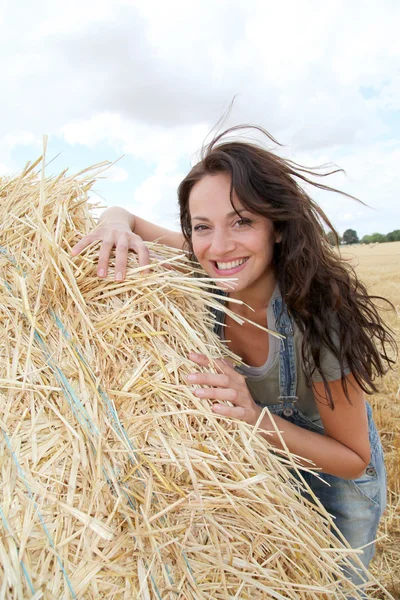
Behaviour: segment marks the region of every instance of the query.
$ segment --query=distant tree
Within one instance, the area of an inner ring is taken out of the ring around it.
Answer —
[[[387,242],[387,236],[377,232],[375,233],[374,233],[370,236],[372,244],[373,243],[380,243]]]
[[[326,235],[326,239],[331,246],[337,246],[340,242],[340,238],[338,235],[337,237],[335,231],[329,230]]]
[[[395,230],[393,231],[388,233],[386,236],[388,242],[396,241],[400,241],[400,230]]]
[[[371,235],[364,235],[362,239],[361,238],[361,243],[366,244],[370,244],[372,242]]]
[[[372,243],[380,243],[396,241],[400,241],[400,230],[395,230],[385,235],[377,232],[372,234],[363,236],[361,243],[369,244]]]
[[[348,244],[354,244],[359,242],[359,239],[356,231],[351,229],[347,229],[343,234],[343,243]]]

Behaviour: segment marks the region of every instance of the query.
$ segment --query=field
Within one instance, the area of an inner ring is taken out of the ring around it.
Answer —
[[[385,453],[389,492],[388,505],[379,533],[383,538],[377,543],[377,552],[371,569],[378,578],[388,589],[396,599],[400,599],[400,360],[398,359],[395,369],[387,374],[378,384],[379,391],[370,398],[377,425],[380,431]],[[367,286],[371,294],[382,296],[390,300],[396,308],[396,313],[392,311],[383,313],[386,321],[396,333],[397,341],[400,336],[400,242],[373,245],[357,245],[341,248],[341,253],[344,258],[349,259],[355,268],[359,277]]]

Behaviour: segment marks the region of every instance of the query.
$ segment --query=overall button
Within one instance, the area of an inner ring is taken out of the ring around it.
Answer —
[[[288,407],[285,407],[283,411],[283,415],[286,417],[291,417],[293,414],[293,409]]]
[[[366,470],[366,474],[370,476],[374,476],[376,472],[374,467],[372,466],[368,466]]]

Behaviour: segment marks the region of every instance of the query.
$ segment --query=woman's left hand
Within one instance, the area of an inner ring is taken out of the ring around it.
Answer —
[[[192,373],[187,376],[187,380],[192,384],[211,386],[207,388],[201,388],[195,389],[193,393],[200,398],[228,402],[232,403],[235,406],[230,406],[225,403],[217,403],[212,406],[213,412],[223,416],[240,419],[251,425],[255,425],[261,413],[261,407],[256,404],[252,398],[246,384],[245,378],[240,374],[236,372],[232,365],[225,360],[219,359],[214,362],[222,372],[220,373]],[[188,354],[190,359],[201,367],[208,366],[210,362],[205,355],[193,353]]]

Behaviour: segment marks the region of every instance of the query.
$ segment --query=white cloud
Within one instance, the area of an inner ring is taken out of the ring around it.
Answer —
[[[33,133],[29,131],[19,130],[13,130],[7,132],[2,139],[2,143],[10,149],[14,148],[18,146],[36,146],[40,145],[43,140],[39,140],[41,139]]]
[[[398,73],[387,83],[382,87],[378,96],[378,105],[381,110],[400,110],[400,74]]]
[[[36,156],[42,132],[60,135],[67,145],[80,145],[96,150],[106,144],[114,148],[116,155],[127,154],[144,162],[152,175],[135,191],[135,206],[148,207],[148,215],[166,220],[175,210],[172,191],[186,163],[188,169],[205,137],[236,93],[237,99],[227,124],[246,122],[260,123],[284,143],[290,156],[311,165],[334,160],[347,169],[349,179],[335,179],[345,190],[376,206],[388,223],[397,219],[399,134],[390,124],[390,112],[399,109],[400,3],[388,0],[361,3],[284,0],[278,2],[259,0],[204,0],[200,3],[181,0],[113,0],[72,0],[66,4],[42,0],[21,10],[9,1],[2,11],[0,23],[0,68],[8,89],[0,97],[0,162],[10,169],[13,152],[22,146],[32,147]],[[338,225],[344,222],[344,214],[353,214],[367,228],[377,223],[368,210],[359,215],[338,197],[326,201]],[[131,175],[119,165],[111,174],[113,181],[124,181]]]
[[[102,142],[106,141],[115,148],[118,153],[131,155],[136,158],[144,160],[153,165],[157,172],[163,172],[167,173],[175,171],[180,158],[185,157],[188,163],[191,155],[197,150],[208,131],[207,127],[199,125],[178,126],[174,128],[159,126],[152,126],[135,121],[130,121],[115,113],[97,113],[87,120],[80,120],[69,122],[61,128],[61,134],[69,144],[81,144],[93,147]]]
[[[348,148],[333,149],[322,153],[299,152],[295,154],[296,160],[303,164],[310,164],[313,157],[316,164],[323,164],[332,160],[345,171],[329,177],[322,182],[354,196],[369,206],[364,207],[355,201],[336,194],[325,193],[313,190],[312,194],[331,218],[342,234],[344,228],[348,228],[351,215],[354,227],[361,236],[380,229],[383,234],[392,229],[396,229],[400,221],[400,173],[398,167],[400,163],[400,140],[389,140],[365,146],[359,145]]]
[[[350,213],[344,213],[342,216],[342,221],[345,222],[352,222],[354,219],[354,214]]]
[[[25,165],[20,165],[15,168],[11,156],[14,149],[18,147],[28,147],[34,149],[35,159],[39,153],[40,154],[43,143],[43,139],[32,132],[24,130],[15,130],[11,129],[4,134],[0,139],[0,160],[4,162],[3,171],[8,174],[14,172]]]
[[[359,47],[364,48],[366,17],[351,23],[351,39],[345,40],[345,33],[350,34],[350,25],[345,25],[348,8],[341,2],[327,6],[311,1],[305,5],[293,2],[265,3],[250,0],[246,6],[238,2],[204,0],[201,6],[190,2],[129,2],[102,3],[90,14],[89,2],[75,3],[59,11],[46,4],[49,15],[44,19],[31,14],[32,26],[26,36],[19,36],[20,51],[16,53],[13,72],[8,68],[11,99],[17,85],[36,90],[25,109],[26,118],[39,125],[47,121],[53,125],[61,117],[65,122],[78,118],[90,119],[93,113],[106,112],[118,113],[124,119],[154,126],[172,127],[177,125],[214,124],[234,94],[240,93],[234,115],[236,121],[261,121],[271,129],[306,130],[309,140],[318,132],[318,145],[327,130],[329,143],[333,137],[330,131],[338,123],[336,140],[345,142],[367,123],[379,128],[379,121],[357,90],[369,74],[359,56]],[[381,23],[393,30],[393,16],[383,5],[379,11]],[[375,65],[383,65],[386,74],[388,58],[383,51],[372,57],[370,47],[368,53]],[[339,80],[345,70],[352,76],[351,82]],[[359,70],[354,77],[354,63]]]
[[[142,218],[152,221],[156,221],[159,225],[173,228],[177,230],[179,226],[177,198],[177,188],[185,174],[179,173],[172,175],[167,175],[163,173],[158,173],[146,179],[135,191],[133,201],[127,208]]]
[[[0,177],[8,175],[11,175],[12,173],[11,169],[6,165],[4,164],[0,164]]]
[[[127,180],[129,176],[128,172],[123,168],[119,166],[115,165],[113,165],[105,171],[105,175],[108,181],[115,182],[122,182]]]

